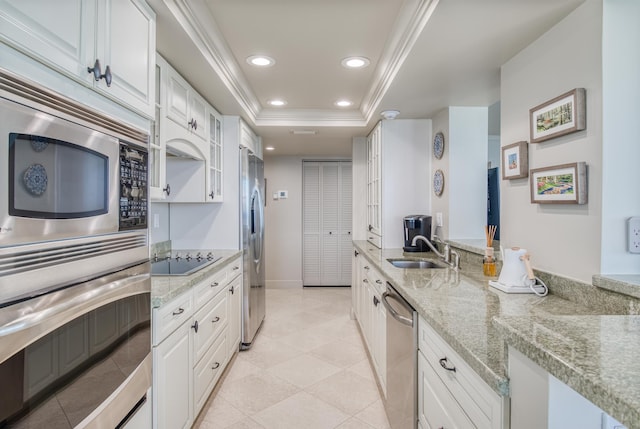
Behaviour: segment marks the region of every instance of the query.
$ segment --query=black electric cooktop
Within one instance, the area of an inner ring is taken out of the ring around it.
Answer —
[[[174,276],[184,276],[189,275],[207,266],[212,264],[222,257],[200,258],[188,258],[182,257],[180,258],[168,258],[156,260],[151,259],[151,275]]]

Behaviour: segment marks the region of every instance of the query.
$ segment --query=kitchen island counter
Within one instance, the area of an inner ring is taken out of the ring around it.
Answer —
[[[449,268],[437,269],[396,269],[387,258],[420,257],[435,259],[434,253],[408,254],[399,249],[379,249],[364,241],[355,241],[354,246],[398,291],[440,335],[477,373],[498,395],[509,396],[509,388],[506,344],[512,345],[550,373],[611,415],[631,427],[639,427],[640,397],[640,371],[628,371],[619,369],[638,368],[638,363],[629,350],[640,343],[640,316],[602,315],[600,311],[550,294],[544,298],[530,294],[507,294],[490,287],[488,283],[489,278],[482,275],[482,267],[465,265],[458,271]],[[616,372],[605,359],[593,357],[616,355]],[[572,359],[565,358],[572,343],[581,346],[571,354]],[[611,325],[617,326],[613,332],[602,330]],[[620,338],[607,340],[608,335],[615,335]]]

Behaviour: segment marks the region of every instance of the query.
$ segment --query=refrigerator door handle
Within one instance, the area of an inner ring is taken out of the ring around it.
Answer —
[[[252,238],[254,249],[254,261],[257,265],[257,270],[259,273],[262,257],[263,236],[264,226],[264,210],[262,202],[261,191],[255,187],[252,198],[251,218]]]

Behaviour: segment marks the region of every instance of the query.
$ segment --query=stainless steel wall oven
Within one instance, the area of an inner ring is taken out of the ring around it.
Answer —
[[[0,387],[0,427],[119,427],[144,404],[151,385],[150,296],[150,270],[147,219],[148,133],[122,123],[0,68]]]

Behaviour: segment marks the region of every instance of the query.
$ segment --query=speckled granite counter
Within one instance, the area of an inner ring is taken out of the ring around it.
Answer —
[[[638,298],[640,298],[640,274],[616,275],[594,275],[592,280],[594,286],[631,296]]]
[[[450,269],[421,270],[396,268],[385,259],[405,256],[434,258],[432,254],[403,254],[401,249],[378,249],[364,241],[353,242],[364,257],[372,263],[418,312],[499,395],[509,395],[505,341],[514,346],[541,366],[617,419],[631,427],[638,427],[640,376],[640,360],[632,356],[635,348],[636,355],[640,345],[640,316],[601,316],[601,311],[564,299],[552,294],[542,298],[532,295],[509,295],[489,287],[488,278],[483,276],[480,266],[462,266],[460,273]],[[548,328],[544,333],[556,338],[558,349],[541,345],[540,332],[533,329],[539,321],[546,321]],[[569,344],[574,344],[576,338],[585,338],[592,342],[580,346],[577,353],[573,352],[573,361],[566,362],[565,354]],[[620,339],[606,339],[607,335],[620,334]],[[606,361],[603,356],[616,356],[610,361]]]
[[[152,276],[151,283],[151,304],[153,308],[160,307],[191,288],[204,279],[230,264],[237,257],[241,255],[241,250],[204,250],[203,249],[190,251],[186,250],[181,250],[182,253],[190,252],[194,254],[198,252],[205,253],[212,252],[215,257],[222,257],[218,261],[188,276]]]
[[[640,427],[640,361],[637,356],[640,349],[640,316],[558,316],[538,314],[531,314],[526,317],[508,316],[497,318],[494,323],[503,335],[508,344],[512,345],[536,363],[631,429]]]

